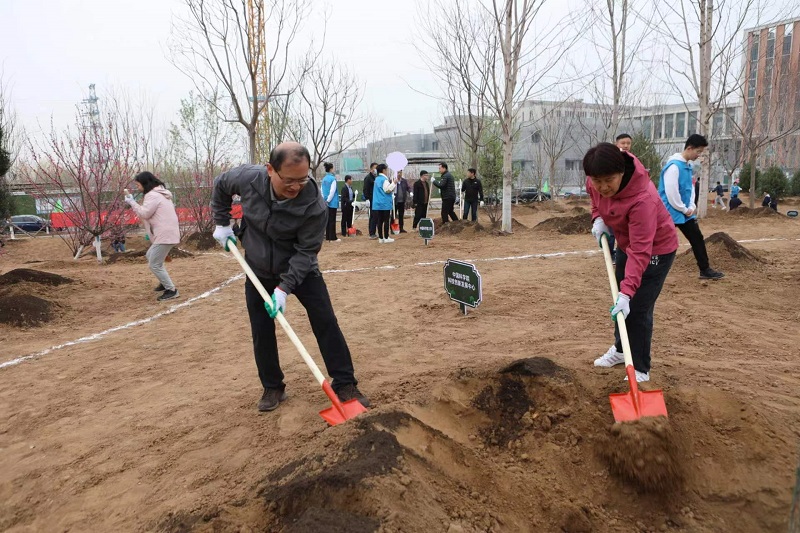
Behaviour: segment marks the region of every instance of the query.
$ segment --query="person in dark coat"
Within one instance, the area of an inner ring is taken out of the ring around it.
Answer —
[[[377,230],[378,216],[372,207],[373,201],[374,182],[377,175],[377,163],[372,163],[370,166],[370,172],[364,177],[363,184],[364,188],[363,195],[365,200],[369,201],[370,205],[369,220],[368,227],[370,239],[377,239]]]
[[[352,222],[354,206],[354,191],[352,188],[352,175],[345,175],[345,182],[340,191],[340,204],[342,212],[341,229],[341,236],[347,236],[348,234],[347,230],[352,227]]]
[[[397,173],[397,184],[395,194],[395,216],[398,220],[400,233],[407,233],[404,229],[404,213],[406,206],[410,199],[411,188],[408,183],[407,179],[403,175],[403,171],[399,170]]]
[[[418,222],[427,216],[427,212],[430,195],[429,173],[423,169],[420,173],[420,178],[413,185],[413,205],[415,212],[412,229],[417,229]]]
[[[449,219],[457,222],[458,218],[454,210],[455,200],[456,202],[455,182],[453,176],[449,173],[447,163],[441,162],[439,168],[441,176],[439,180],[434,180],[433,185],[440,189],[441,193],[442,203],[441,215],[443,224],[447,223]]]
[[[463,219],[466,220],[471,211],[471,219],[473,222],[477,221],[478,206],[484,201],[484,195],[481,180],[476,175],[476,169],[469,168],[467,179],[463,181],[461,190],[464,194]]]

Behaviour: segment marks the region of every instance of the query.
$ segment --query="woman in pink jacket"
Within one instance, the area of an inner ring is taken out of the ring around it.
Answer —
[[[158,302],[177,298],[179,294],[164,266],[164,262],[171,249],[180,242],[179,224],[175,208],[172,202],[172,194],[165,188],[164,184],[151,173],[146,171],[137,175],[134,179],[139,191],[144,193],[144,198],[141,206],[136,202],[131,194],[126,194],[125,200],[144,223],[151,243],[146,255],[150,269],[160,282],[155,291],[164,293],[157,298]]]
[[[678,239],[674,224],[646,170],[637,158],[609,143],[600,143],[585,154],[583,165],[587,178],[586,186],[591,198],[593,223],[592,234],[600,242],[601,236],[613,230],[618,246],[616,257],[616,278],[619,289],[619,296],[611,311],[612,318],[622,311],[627,326],[637,382],[649,381],[654,307],[675,257],[678,246]],[[618,329],[615,324],[615,345],[594,362],[595,366],[611,367],[624,362]]]

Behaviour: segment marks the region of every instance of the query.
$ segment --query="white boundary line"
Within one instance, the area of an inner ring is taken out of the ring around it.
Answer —
[[[7,368],[67,347],[103,338],[112,333],[145,324],[164,316],[171,314],[198,301],[206,298],[245,276],[242,272],[225,281],[218,286],[178,304],[172,306],[168,309],[149,317],[114,327],[58,345],[55,345],[35,353],[0,363],[0,369]],[[470,262],[485,262],[508,261],[580,255],[594,255],[600,253],[599,249],[578,251],[556,252],[503,257],[470,259],[463,260]],[[322,274],[352,273],[379,270],[391,270],[400,268],[403,266],[389,265],[383,266],[325,270]],[[800,240],[800,239],[778,238],[762,238],[736,241],[742,243]],[[415,263],[407,266],[431,266],[445,263],[445,260],[432,261]],[[215,255],[220,254],[228,258],[228,254],[213,253],[207,255]]]

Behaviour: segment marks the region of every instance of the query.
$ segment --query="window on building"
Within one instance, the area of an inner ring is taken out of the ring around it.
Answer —
[[[537,131],[532,133],[531,138],[531,142],[535,144],[537,144],[541,142],[541,137],[540,132]]]
[[[664,138],[672,138],[674,135],[674,114],[667,114],[664,118]]]
[[[438,151],[439,149],[439,142],[437,141],[433,141],[432,144],[432,151]]]
[[[782,44],[782,51],[783,55],[788,57],[791,53],[792,41],[793,27],[793,23],[788,23],[784,25],[784,34]]]
[[[675,132],[674,136],[677,138],[682,138],[686,137],[685,127],[686,119],[686,112],[681,112],[676,114],[676,121]]]
[[[751,36],[752,43],[751,47],[750,62],[757,62],[759,53],[759,35],[756,33],[752,33]]]
[[[712,125],[713,129],[712,134],[717,137],[718,137],[724,134],[723,128],[724,122],[724,117],[722,111],[717,111],[713,116],[712,121]]]
[[[565,169],[569,171],[578,171],[582,170],[582,160],[577,159],[571,160],[573,159],[565,159]]]
[[[698,112],[696,111],[689,112],[688,126],[687,137],[692,134],[697,133],[697,128]]]
[[[767,50],[766,57],[769,59],[774,58],[775,52],[775,45],[776,33],[775,28],[771,28],[768,33],[767,44]]]
[[[657,114],[654,118],[654,132],[653,139],[662,139],[662,122],[663,116]]]
[[[642,132],[644,136],[648,139],[652,139],[652,117],[648,116],[642,118]]]

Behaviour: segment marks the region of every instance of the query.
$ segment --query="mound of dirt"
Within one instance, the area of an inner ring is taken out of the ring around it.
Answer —
[[[111,264],[119,262],[146,263],[146,250],[138,250],[136,251],[118,253],[114,253],[107,257],[107,263]],[[167,261],[176,258],[181,258],[194,257],[192,253],[174,246],[170,251],[167,257]]]
[[[637,421],[620,423],[616,423],[611,427],[608,438],[600,441],[598,451],[600,456],[606,459],[610,472],[634,484],[644,491],[659,492],[672,491],[681,487],[684,479],[683,462],[685,447],[678,432],[673,431],[666,417],[646,417]]]
[[[0,276],[0,286],[4,286],[11,285],[22,282],[36,283],[44,285],[55,286],[71,283],[75,280],[55,274],[31,269],[19,268],[10,271]]]
[[[570,235],[590,233],[592,224],[591,213],[583,212],[585,213],[570,217],[556,217],[547,219],[541,222],[534,227],[534,231],[542,231],[555,232],[566,235]]]
[[[724,232],[716,232],[705,239],[706,247],[711,266],[725,271],[742,271],[763,266],[766,262],[763,258],[741,245]],[[692,250],[689,249],[678,257],[675,263],[680,269],[692,271],[697,269],[697,265]]]
[[[762,207],[751,209],[745,206],[741,206],[730,211],[724,212],[729,216],[733,216],[743,218],[753,218],[776,217],[786,218],[784,215],[768,207]]]
[[[491,235],[500,236],[507,235],[501,231],[502,224],[500,221],[490,225],[484,225],[479,222],[474,222],[466,220],[451,221],[442,226],[440,218],[435,221],[435,235],[458,235],[462,238],[471,239],[483,235]],[[512,217],[512,232],[527,230],[529,228]]]
[[[54,303],[35,296],[22,294],[11,294],[0,297],[0,323],[21,327],[35,327],[50,322],[54,317]]]
[[[574,206],[569,212],[574,214],[575,215],[581,215],[585,214],[589,212],[586,208],[578,206]]]
[[[213,232],[194,232],[184,240],[184,245],[188,248],[200,251],[210,250],[215,248],[219,244],[213,237]]]

